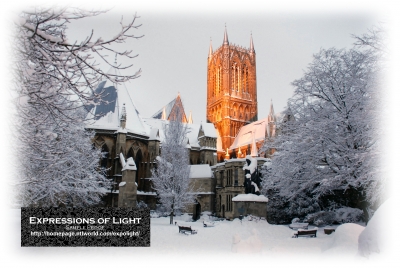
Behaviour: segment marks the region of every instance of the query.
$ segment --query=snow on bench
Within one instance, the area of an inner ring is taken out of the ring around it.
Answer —
[[[298,238],[300,236],[305,236],[316,237],[316,235],[318,228],[314,228],[314,229],[307,230],[301,229],[299,229],[295,232],[294,233],[292,237],[293,238]]]
[[[215,224],[215,222],[207,221],[203,221],[203,226],[206,227],[213,227]]]
[[[190,225],[189,227],[183,226],[179,226],[178,224],[179,232],[180,234],[181,232],[185,234],[188,234],[185,232],[190,232],[192,234],[197,234],[197,230],[192,229]]]
[[[293,223],[289,225],[289,229],[290,228],[294,230],[303,229],[308,229],[308,227],[309,223]]]

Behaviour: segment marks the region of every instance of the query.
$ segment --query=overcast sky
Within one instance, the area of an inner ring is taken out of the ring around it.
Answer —
[[[229,42],[248,48],[250,43],[250,35],[252,31],[256,55],[258,106],[258,119],[268,116],[271,98],[276,112],[283,111],[288,99],[293,93],[292,81],[301,77],[312,59],[312,55],[322,48],[350,48],[354,40],[352,34],[360,35],[383,20],[370,12],[361,11],[345,12],[338,11],[332,12],[321,11],[317,12],[271,12],[265,5],[250,11],[207,12],[189,9],[184,12],[155,12],[146,8],[137,8],[130,5],[125,8],[117,6],[107,13],[94,18],[82,20],[69,26],[68,36],[70,41],[81,40],[94,28],[95,36],[112,37],[118,30],[122,15],[126,24],[130,20],[135,12],[141,17],[136,22],[143,25],[133,32],[143,38],[132,40],[122,46],[139,56],[128,62],[134,65],[129,72],[134,72],[140,68],[142,72],[141,77],[126,84],[142,117],[150,117],[180,93],[186,112],[192,111],[194,123],[199,123],[206,119],[207,60],[210,38],[214,50],[222,45],[225,22],[227,27]]]

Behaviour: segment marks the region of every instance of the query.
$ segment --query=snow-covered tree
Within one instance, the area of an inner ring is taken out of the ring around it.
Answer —
[[[161,146],[161,156],[156,157],[157,163],[157,167],[152,170],[152,178],[153,188],[157,193],[160,201],[165,207],[171,211],[170,216],[170,224],[173,224],[173,215],[176,210],[184,209],[186,206],[194,203],[194,193],[189,179],[190,171],[188,150],[185,145],[187,128],[182,122],[180,115],[181,113],[177,112],[175,117],[164,126],[165,138]]]
[[[288,120],[280,125],[280,134],[276,139],[273,145],[278,152],[273,158],[269,176],[263,188],[271,194],[277,195],[280,203],[287,209],[289,214],[301,216],[320,210],[330,210],[336,207],[345,206],[351,206],[366,210],[379,199],[381,180],[378,175],[379,150],[378,111],[379,101],[376,97],[379,89],[379,75],[380,67],[378,54],[372,49],[361,49],[357,47],[349,50],[331,48],[325,49],[314,55],[314,59],[301,79],[296,80],[292,83],[295,88],[294,96],[290,99],[287,112],[293,114],[296,120]]]
[[[37,107],[46,112],[52,117],[57,116],[57,120],[65,120],[74,121],[73,115],[64,113],[64,109],[74,109],[80,106],[95,104],[101,101],[103,93],[96,93],[95,89],[102,80],[107,79],[117,84],[138,77],[140,70],[132,75],[120,75],[109,73],[100,68],[100,61],[119,70],[128,68],[132,66],[114,65],[108,56],[113,59],[115,54],[122,57],[133,58],[138,55],[131,55],[131,51],[120,51],[113,49],[112,44],[122,43],[131,38],[140,38],[129,33],[140,26],[135,25],[136,15],[132,21],[126,25],[121,24],[121,29],[113,38],[106,40],[99,38],[93,41],[93,31],[86,39],[81,42],[70,43],[66,34],[68,23],[87,17],[99,15],[103,11],[86,11],[74,8],[50,9],[36,9],[21,13],[16,24],[16,31],[14,40],[15,58],[16,89],[20,96],[31,105]],[[52,99],[56,95],[61,102],[54,103]],[[64,103],[74,103],[73,107],[65,107]]]
[[[23,205],[27,206],[31,205],[54,206],[60,205],[77,206],[92,205],[98,202],[108,184],[98,166],[101,152],[93,148],[90,139],[92,133],[85,133],[83,128],[84,114],[83,107],[100,103],[104,92],[94,92],[100,80],[107,79],[117,84],[138,77],[140,70],[132,75],[123,76],[104,72],[97,61],[101,61],[117,69],[125,69],[131,66],[114,65],[106,58],[116,54],[122,57],[134,58],[129,51],[117,51],[111,45],[124,42],[128,39],[137,38],[130,31],[138,27],[135,23],[136,16],[126,25],[121,24],[121,30],[112,38],[108,40],[98,39],[93,41],[93,32],[82,42],[71,43],[66,34],[68,24],[73,21],[105,13],[101,11],[86,11],[75,8],[36,8],[21,12],[15,26],[14,46],[15,56],[14,66],[17,116],[16,121],[18,150],[16,150],[19,163],[17,188]]]
[[[81,123],[74,123],[62,121],[57,125],[50,119],[40,117],[40,129],[38,126],[34,111],[28,111],[33,120],[20,125],[18,133],[21,142],[18,147],[19,173],[18,195],[22,206],[89,206],[98,204],[111,185],[111,181],[106,178],[104,170],[100,169],[99,162],[103,153],[90,142],[94,133],[85,131],[83,121],[86,111],[82,108],[74,111],[63,111],[67,114],[73,112],[75,117],[79,116],[83,119]],[[34,142],[31,141],[34,134]]]

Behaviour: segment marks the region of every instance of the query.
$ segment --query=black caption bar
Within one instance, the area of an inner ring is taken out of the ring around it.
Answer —
[[[95,247],[150,247],[150,213],[149,209],[120,208],[21,208],[21,247],[80,247],[84,246]]]

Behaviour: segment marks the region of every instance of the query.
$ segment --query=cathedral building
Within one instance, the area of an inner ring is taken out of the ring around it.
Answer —
[[[93,139],[93,145],[103,150],[103,157],[100,161],[101,167],[105,168],[107,177],[114,182],[114,186],[105,197],[106,206],[116,207],[143,201],[153,210],[156,206],[156,193],[152,191],[151,180],[151,171],[156,165],[156,157],[160,155],[162,144],[164,140],[164,130],[169,121],[180,113],[180,117],[187,127],[186,144],[191,164],[212,166],[217,163],[216,154],[217,135],[213,123],[203,123],[197,124],[193,123],[191,113],[187,118],[180,95],[175,98],[149,118],[143,118],[139,113],[127,88],[122,84],[117,86],[107,81],[102,81],[95,92],[104,96],[103,102],[95,106],[87,107],[88,112],[86,129],[94,131],[95,135]],[[135,195],[134,201],[129,195]],[[125,196],[123,202],[121,200]]]
[[[127,88],[122,84],[117,86],[107,81],[101,82],[95,92],[104,95],[104,101],[95,106],[88,107],[87,129],[96,132],[92,143],[103,151],[103,158],[99,161],[106,170],[107,175],[115,184],[105,198],[106,206],[117,207],[134,207],[140,201],[145,203],[152,209],[156,209],[157,193],[153,192],[151,182],[151,170],[156,167],[156,157],[160,155],[164,136],[164,131],[170,120],[179,116],[187,127],[185,146],[188,150],[191,171],[189,179],[196,189],[196,203],[189,207],[186,212],[193,212],[193,218],[198,218],[201,212],[208,211],[225,218],[233,218],[245,211],[265,216],[265,198],[257,205],[251,205],[259,199],[248,201],[238,198],[246,192],[244,188],[246,156],[256,159],[258,171],[273,152],[262,155],[258,153],[265,140],[275,136],[276,117],[271,100],[269,116],[258,121],[257,87],[256,78],[256,56],[252,36],[250,36],[250,48],[245,48],[229,43],[226,27],[222,46],[214,51],[210,43],[208,58],[206,123],[194,123],[191,113],[187,116],[180,94],[148,118],[143,118],[139,113]]]
[[[212,122],[217,130],[222,148],[218,152],[218,162],[225,158],[225,154],[233,143],[235,138],[243,126],[252,122],[257,121],[258,117],[257,100],[256,65],[256,56],[252,36],[250,38],[250,48],[245,48],[229,43],[227,31],[225,26],[223,45],[214,51],[211,42],[208,57],[207,80],[207,122]]]

